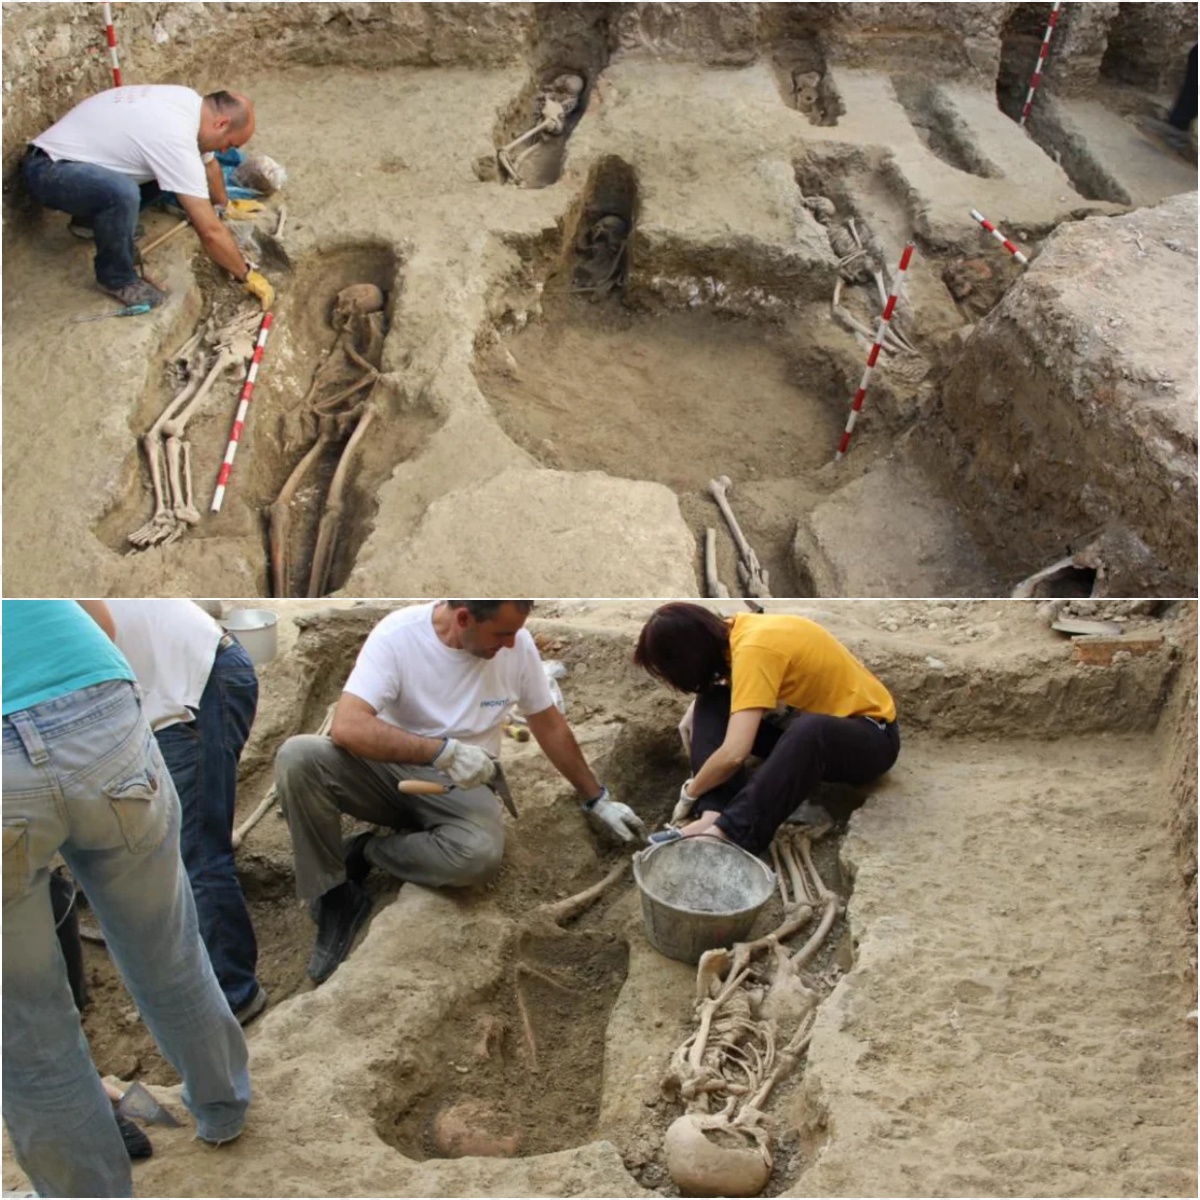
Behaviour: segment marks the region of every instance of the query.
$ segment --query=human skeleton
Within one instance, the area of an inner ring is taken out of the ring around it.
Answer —
[[[757,1195],[765,1185],[773,1165],[772,1136],[764,1109],[772,1090],[794,1069],[810,1040],[818,1002],[816,994],[803,983],[800,972],[819,952],[842,906],[839,896],[825,885],[812,860],[812,839],[827,829],[784,825],[770,847],[783,905],[782,921],[773,931],[755,940],[705,952],[698,963],[695,1006],[696,1030],[675,1050],[661,1085],[665,1096],[683,1102],[686,1111],[669,1127],[663,1144],[668,1170],[685,1195]],[[819,911],[816,928],[801,947],[792,953],[784,943],[811,922]]]
[[[151,519],[127,538],[134,551],[172,544],[202,517],[194,502],[190,444],[184,437],[188,425],[222,376],[235,367],[242,367],[254,354],[256,331],[263,317],[258,307],[242,307],[226,325],[218,327],[212,314],[201,329],[172,356],[172,369],[183,385],[141,440],[149,466],[155,506]]]
[[[548,136],[561,136],[565,130],[567,117],[578,107],[585,85],[583,77],[572,72],[556,75],[535,97],[535,124],[527,131],[511,141],[496,153],[502,177],[523,186],[520,170],[521,165]],[[525,142],[531,143],[514,158],[513,153]]]
[[[865,220],[852,218],[836,225],[836,206],[827,197],[814,195],[805,198],[803,202],[817,221],[825,227],[831,248],[837,257],[838,277],[835,282],[831,308],[833,317],[851,331],[874,341],[877,334],[840,304],[844,284],[873,283],[879,298],[881,311],[887,304],[889,291],[886,279],[886,256],[881,244]],[[890,353],[918,353],[893,320],[885,331],[883,349]]]
[[[380,375],[377,364],[381,361],[384,335],[384,295],[380,288],[367,282],[348,286],[337,294],[330,322],[337,336],[315,371],[311,384],[299,407],[300,439],[316,438],[291,473],[269,511],[269,553],[273,592],[276,597],[296,594],[291,590],[289,551],[292,507],[300,488],[328,446],[347,439],[330,484],[317,535],[306,595],[315,597],[325,594],[344,501],[344,493],[350,466],[377,414],[371,402],[371,392]],[[343,372],[348,365],[357,377],[347,386]]]

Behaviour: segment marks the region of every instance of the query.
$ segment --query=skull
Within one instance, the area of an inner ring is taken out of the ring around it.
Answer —
[[[382,311],[384,307],[384,296],[382,290],[374,284],[366,283],[351,284],[337,294],[331,319],[332,326],[336,329],[342,329],[355,317]]]
[[[555,77],[546,90],[553,94],[571,97],[577,97],[582,93],[584,86],[584,80],[580,75],[572,73],[564,73]]]
[[[822,77],[819,72],[811,71],[793,73],[793,83],[796,109],[809,114],[816,111],[819,99],[819,87]]]

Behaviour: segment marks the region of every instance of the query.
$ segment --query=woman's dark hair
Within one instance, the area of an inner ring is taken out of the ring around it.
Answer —
[[[672,602],[658,607],[643,627],[634,654],[634,663],[677,690],[687,693],[698,693],[729,676],[729,627],[719,615],[699,605],[685,602]]]

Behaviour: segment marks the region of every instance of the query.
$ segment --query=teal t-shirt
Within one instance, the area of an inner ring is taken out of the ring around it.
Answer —
[[[96,622],[72,600],[3,600],[2,613],[3,716],[88,686],[112,680],[135,680],[135,675],[125,658]]]

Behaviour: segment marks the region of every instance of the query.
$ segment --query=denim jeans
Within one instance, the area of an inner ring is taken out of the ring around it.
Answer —
[[[130,1162],[83,1034],[55,933],[48,881],[50,860],[59,851],[89,898],[115,962],[158,1046],[183,1078],[183,1101],[197,1119],[198,1136],[210,1142],[230,1140],[242,1130],[250,1095],[246,1045],[241,1028],[224,1000],[199,936],[191,890],[179,856],[180,803],[131,683],[116,681],[87,687],[3,718],[3,1114],[18,1161],[41,1196],[130,1196]]]
[[[43,205],[91,221],[96,245],[95,276],[102,287],[113,289],[125,286],[138,278],[134,265],[134,236],[140,209],[157,197],[159,190],[155,183],[140,185],[131,177],[98,165],[69,161],[54,161],[48,155],[31,149],[22,160],[22,176],[30,195]]]
[[[259,987],[255,975],[257,956],[256,939],[237,874],[231,840],[233,827],[239,759],[255,716],[259,685],[251,659],[242,646],[235,643],[217,654],[194,721],[172,725],[154,734],[178,793],[182,809],[181,853],[194,895],[201,936],[225,997],[235,1012],[252,999]]]

